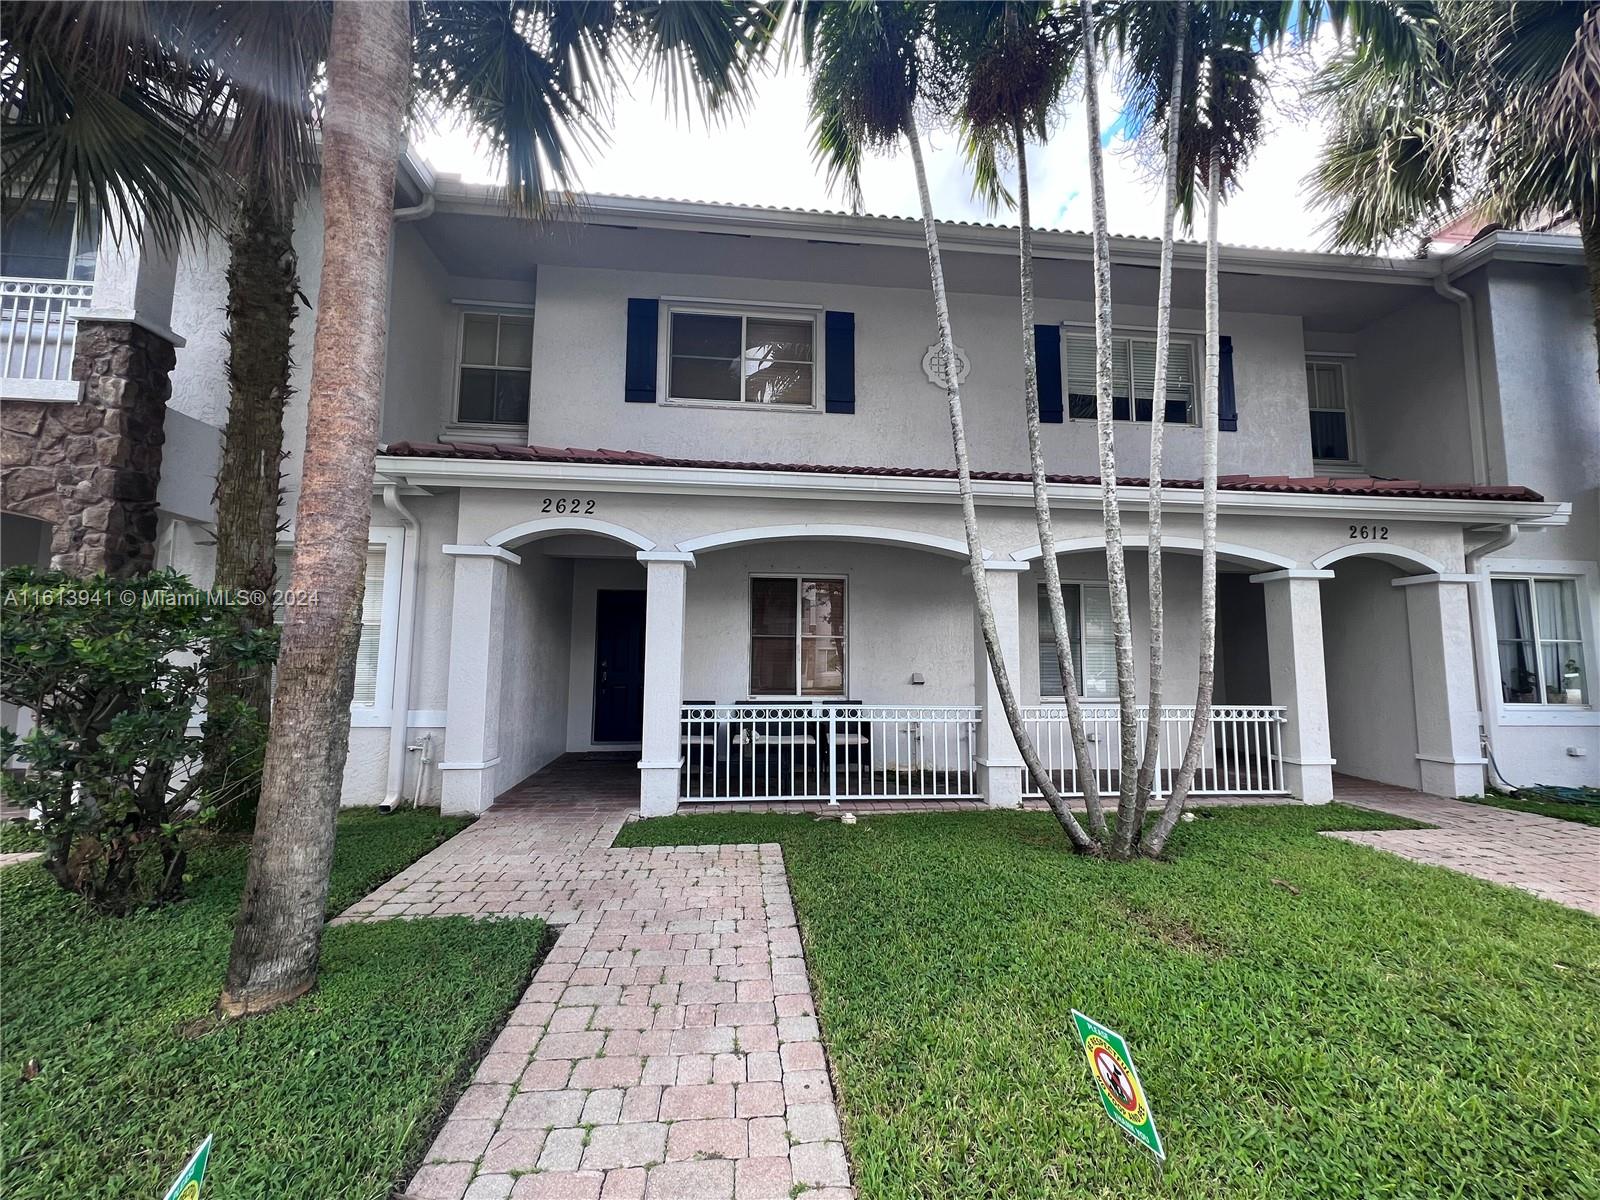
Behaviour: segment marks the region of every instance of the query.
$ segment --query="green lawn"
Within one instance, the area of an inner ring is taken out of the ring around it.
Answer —
[[[926,814],[865,819],[853,827],[801,817],[744,815],[663,818],[625,826],[618,843],[782,842],[840,1094],[848,1144],[862,1200],[1076,1197],[1600,1197],[1600,921],[1512,891],[1317,835],[1322,829],[1405,827],[1406,822],[1335,807],[1210,810],[1179,830],[1174,861],[1125,866],[1073,857],[1049,814]],[[1068,1014],[1076,1006],[1128,1038],[1170,1155],[1164,1175],[1111,1125],[1094,1096]]]
[[[1497,793],[1471,798],[1472,802],[1574,822],[1596,826],[1600,826],[1600,792],[1588,789],[1594,798],[1588,803],[1576,803],[1538,797],[1528,793],[1520,793],[1515,796]]]
[[[9,1199],[57,1197],[156,1200],[204,1135],[215,1134],[205,1200],[382,1200],[420,1157],[435,1121],[520,993],[547,933],[538,921],[419,920],[333,928],[324,939],[321,984],[315,992],[278,1013],[219,1026],[208,1019],[225,968],[247,851],[236,842],[206,847],[194,856],[192,898],[172,908],[119,920],[88,916],[33,863],[0,870],[0,915],[4,921],[3,994],[0,999],[0,1193]],[[455,832],[462,823],[425,813],[341,815],[329,910],[338,911]],[[30,1059],[38,1063],[37,1078],[23,1080]]]

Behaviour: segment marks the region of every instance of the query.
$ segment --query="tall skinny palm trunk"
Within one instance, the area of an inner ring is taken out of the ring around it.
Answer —
[[[1096,325],[1096,380],[1098,440],[1106,559],[1116,664],[1120,715],[1119,828],[1132,825],[1135,818],[1136,777],[1139,759],[1138,730],[1130,612],[1115,459],[1112,399],[1110,253],[1095,63],[1092,0],[1081,0],[1084,43],[1085,87],[1093,212],[1093,267]]]
[[[1208,164],[1207,199],[1207,240],[1205,286],[1205,378],[1203,390],[1202,539],[1201,609],[1199,670],[1194,717],[1185,752],[1161,818],[1146,840],[1146,854],[1159,856],[1182,814],[1209,734],[1213,691],[1216,618],[1216,537],[1217,513],[1219,325],[1218,270],[1218,212],[1220,205],[1220,173],[1218,155],[1213,149]]]
[[[259,184],[243,199],[231,235],[228,273],[229,407],[214,498],[217,510],[215,588],[240,595],[242,618],[250,628],[263,629],[271,626],[285,405],[290,394],[291,342],[299,284],[292,220]],[[255,712],[265,728],[270,719],[271,667],[235,667],[211,674],[206,701],[209,711],[220,711],[226,701],[241,700]],[[251,828],[259,792],[251,792],[223,817],[223,824],[234,829]],[[236,747],[210,743],[205,747],[207,772],[228,771],[235,767]]]
[[[981,633],[1007,720],[1028,771],[1064,829],[1075,851],[1092,852],[1098,849],[1096,841],[1078,823],[1047,772],[1028,733],[1001,649],[986,575],[973,495],[959,382],[955,369],[955,350],[938,236],[915,116],[907,112],[904,131],[910,145],[920,202],[941,350],[945,364],[947,400],[970,571]]]
[[[1148,516],[1149,661],[1148,716],[1144,746],[1137,780],[1135,815],[1126,832],[1119,828],[1116,849],[1121,854],[1129,854],[1137,845],[1154,788],[1163,730],[1162,711],[1164,696],[1164,633],[1163,488],[1165,413],[1170,349],[1172,273],[1184,66],[1189,24],[1189,0],[1179,0],[1170,104],[1166,130],[1161,241],[1156,324],[1156,356],[1152,394]]]
[[[368,536],[370,493],[381,411],[393,193],[411,71],[408,7],[395,0],[344,0],[335,5],[329,54],[323,178],[325,205],[324,255],[309,401],[307,446],[297,512],[291,589],[312,599],[287,609],[258,820],[225,986],[218,1006],[229,1016],[272,1009],[308,991],[315,983],[348,732]]]
[[[1047,600],[1077,773],[1083,789],[1089,827],[1095,837],[1104,840],[1107,832],[1094,764],[1089,750],[1073,661],[1055,542],[1043,450],[1035,336],[1035,304],[1030,204],[1025,131],[1020,114],[1013,114],[1013,131],[1018,174],[1019,250],[1025,410],[1036,524],[1039,536]]]

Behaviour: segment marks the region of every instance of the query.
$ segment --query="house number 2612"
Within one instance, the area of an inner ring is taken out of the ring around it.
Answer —
[[[1389,540],[1389,527],[1385,525],[1350,524],[1348,537],[1353,540]]]
[[[545,497],[542,502],[541,512],[545,513],[568,514],[586,514],[595,512],[597,502],[593,499]]]

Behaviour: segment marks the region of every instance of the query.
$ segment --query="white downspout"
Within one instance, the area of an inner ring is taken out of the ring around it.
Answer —
[[[410,684],[419,570],[418,552],[419,528],[415,516],[400,502],[398,485],[386,484],[383,489],[383,503],[388,510],[400,519],[404,529],[402,543],[401,588],[391,700],[386,791],[378,810],[386,813],[394,811],[401,803],[405,774],[409,722]]]
[[[1473,462],[1474,481],[1480,483],[1494,483],[1489,474],[1486,424],[1476,326],[1471,295],[1451,284],[1445,262],[1441,260],[1438,272],[1432,279],[1434,290],[1441,296],[1456,303],[1460,318],[1464,381],[1469,411],[1469,431]]]
[[[1469,608],[1472,620],[1477,687],[1480,712],[1480,737],[1485,751],[1490,783],[1513,794],[1518,790],[1499,771],[1494,755],[1494,730],[1497,723],[1494,716],[1498,711],[1496,696],[1496,666],[1498,655],[1497,643],[1493,636],[1493,601],[1490,576],[1483,563],[1487,556],[1506,548],[1516,541],[1520,530],[1517,524],[1511,522],[1497,535],[1465,555],[1466,573],[1477,577],[1469,589]]]

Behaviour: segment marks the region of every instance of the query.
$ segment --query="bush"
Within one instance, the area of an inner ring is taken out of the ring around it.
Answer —
[[[232,770],[200,775],[202,739],[188,734],[210,673],[225,663],[270,662],[275,654],[276,631],[248,631],[235,611],[169,570],[117,581],[103,575],[82,579],[21,566],[0,575],[1,699],[34,712],[36,726],[20,739],[9,730],[0,735],[3,755],[21,754],[29,770],[4,778],[5,799],[31,813],[43,839],[44,865],[63,888],[81,895],[101,912],[123,913],[182,895],[189,833],[255,784],[265,729],[243,704],[206,714],[204,736],[221,738],[234,749]]]

